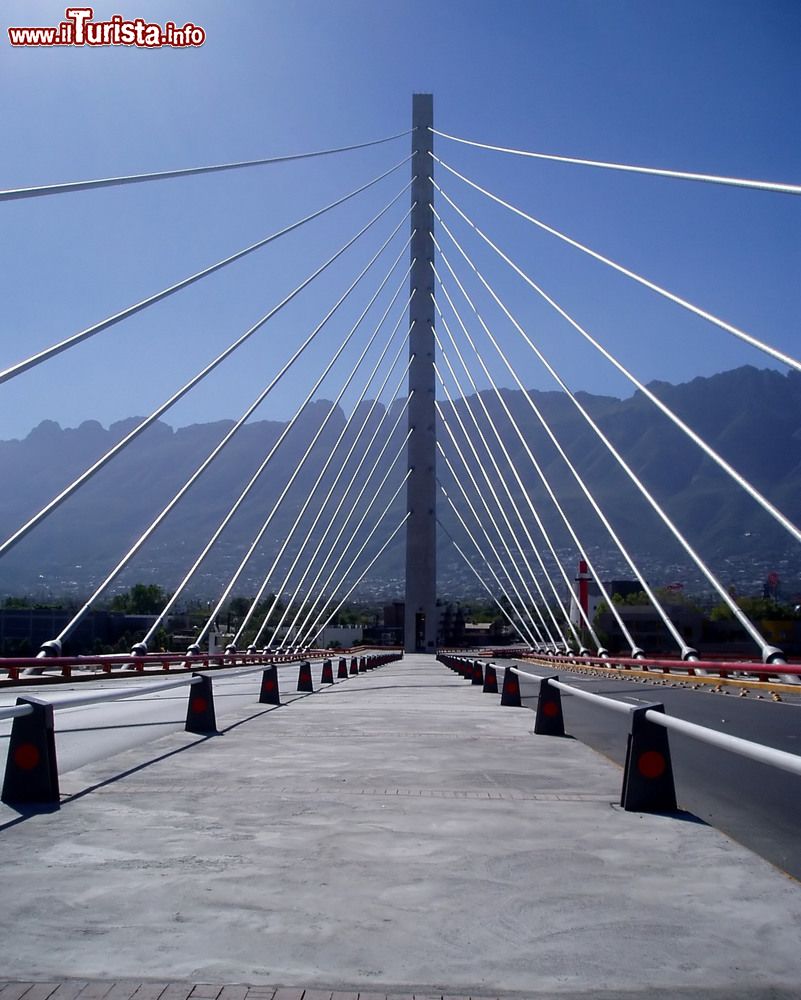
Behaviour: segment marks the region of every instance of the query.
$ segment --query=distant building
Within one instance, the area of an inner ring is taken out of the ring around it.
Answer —
[[[591,577],[585,562],[581,560],[579,564],[579,571],[575,580],[575,585],[569,593],[570,604],[569,611],[570,619],[575,626],[580,626],[582,622],[579,610],[579,604],[583,605],[589,619],[592,623],[599,605],[604,600],[597,582]],[[632,594],[642,592],[643,588],[639,581],[623,580],[603,581],[603,585],[610,597],[616,595],[622,598],[626,598]]]
[[[312,647],[323,649],[332,648],[348,648],[362,643],[364,630],[362,626],[327,626],[312,639],[310,643]]]
[[[7,656],[23,656],[36,655],[43,643],[54,638],[64,629],[74,616],[76,610],[67,608],[0,608],[0,651]],[[78,652],[91,652],[98,644],[106,646],[115,644],[127,635],[139,637],[155,622],[157,615],[130,615],[120,612],[94,610],[87,613],[71,632],[63,645],[64,655],[73,655]],[[171,616],[166,622],[168,629],[173,621]]]
[[[460,605],[446,604],[439,607],[440,614],[437,633],[437,646],[452,647],[458,647],[464,645],[466,640],[465,636],[466,628],[464,614]]]
[[[677,649],[676,643],[655,608],[651,604],[641,605],[617,605],[616,609],[635,642],[650,655],[665,653],[675,654]],[[668,605],[663,606],[671,621],[689,646],[697,648],[701,645],[704,636],[706,619],[701,611],[682,605]],[[610,648],[614,651],[625,651],[627,645],[613,614],[607,610],[600,615],[597,623],[600,630],[606,634]]]

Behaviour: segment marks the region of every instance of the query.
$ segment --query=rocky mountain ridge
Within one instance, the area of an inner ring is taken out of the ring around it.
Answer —
[[[157,422],[0,561],[0,594],[86,594],[105,574],[232,425],[225,421],[175,429]],[[801,578],[798,547],[639,391],[627,400],[579,392],[580,402],[727,585],[753,589],[771,568],[784,579]],[[801,376],[747,367],[677,385],[653,383],[649,388],[797,524],[801,521]],[[564,394],[532,391],[530,395],[593,493],[650,578],[657,584],[676,578],[691,586],[700,582],[699,575]],[[139,579],[173,588],[285,426],[277,421],[256,421],[244,426],[120,577],[119,590]],[[71,429],[46,420],[22,440],[0,441],[0,462],[6,487],[0,494],[0,530],[4,539],[136,424],[134,418],[105,427],[93,420]],[[215,597],[245,551],[331,404],[321,400],[307,408],[189,589],[197,597]],[[503,397],[580,535],[608,576],[631,576],[521,392],[503,389]],[[346,415],[336,409],[303,471],[274,520],[238,591],[251,594],[258,585],[343,426]],[[493,392],[481,395],[539,512],[571,569],[576,559],[567,535]],[[363,593],[384,598],[401,592],[404,544],[402,532],[364,583]],[[478,585],[444,536],[439,542],[440,591],[449,596],[477,590]],[[440,501],[440,517],[457,539],[466,537],[451,511]],[[438,475],[462,511],[467,510],[444,464]],[[386,520],[388,533],[402,514],[402,493]],[[400,429],[384,460],[395,453],[403,437]],[[525,508],[511,474],[506,482]],[[468,425],[465,401],[454,403]],[[358,448],[342,483],[349,483]],[[446,450],[453,450],[443,429],[440,437]],[[387,489],[399,482],[399,471],[389,478]],[[376,406],[371,429],[383,410]],[[497,479],[488,460],[484,468]]]

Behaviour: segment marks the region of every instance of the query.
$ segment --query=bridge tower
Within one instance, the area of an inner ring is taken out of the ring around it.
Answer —
[[[411,190],[412,205],[411,224],[413,235],[410,248],[413,265],[410,274],[410,290],[415,292],[410,305],[410,356],[414,356],[409,373],[409,390],[413,393],[408,411],[408,427],[413,430],[408,444],[408,467],[411,472],[407,484],[407,528],[405,590],[405,626],[404,647],[407,652],[435,651],[437,627],[436,589],[436,439],[435,406],[433,274],[431,268],[434,259],[433,230],[433,160],[429,154],[433,149],[433,94],[413,94],[412,173],[414,180]]]

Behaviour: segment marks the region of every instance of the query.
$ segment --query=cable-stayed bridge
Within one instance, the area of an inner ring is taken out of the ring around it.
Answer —
[[[0,373],[5,385],[41,375],[58,359],[80,359],[81,345],[207,278],[325,221],[338,236],[335,248],[317,252],[258,318],[212,358],[193,358],[194,374],[2,535],[0,560],[16,556],[84,490],[97,489],[109,467],[125,466],[155,424],[190,394],[203,393],[234,355],[328,282],[338,288],[270,367],[252,399],[230,390],[241,410],[209,447],[188,455],[163,501],[155,484],[130,483],[151,506],[87,598],[32,658],[0,663],[28,691],[0,714],[10,731],[0,821],[15,864],[4,874],[8,912],[0,1000],[295,1000],[413,996],[695,995],[709,987],[723,996],[795,996],[798,980],[796,884],[698,819],[711,799],[711,822],[797,875],[797,670],[736,602],[719,568],[615,441],[539,342],[515,287],[536,298],[620,374],[796,546],[801,537],[790,516],[745,477],[539,281],[531,260],[506,246],[505,214],[705,324],[794,371],[800,363],[738,325],[512,202],[492,180],[491,157],[546,158],[570,169],[641,173],[661,184],[735,186],[742,198],[793,198],[800,186],[573,159],[530,150],[487,148],[486,173],[461,164],[460,149],[481,144],[435,128],[431,95],[416,95],[411,129],[375,140],[297,155],[313,162],[380,152],[386,162],[289,224],[69,334]],[[608,502],[599,496],[577,450],[528,389],[520,352],[545,370],[610,465],[733,617],[752,652],[744,663],[706,662],[691,645]],[[81,622],[119,586],[154,542],[169,543],[192,498],[222,468],[230,496],[212,529],[183,534],[171,550],[176,583],[129,653],[100,657],[74,644]],[[448,546],[520,638],[516,660],[499,676],[490,662],[444,652],[437,661],[437,554]],[[314,643],[369,573],[378,573],[405,536],[405,652],[353,652],[334,665]],[[591,525],[602,528],[672,642],[670,659],[641,647],[609,590]],[[216,575],[203,626],[177,651],[157,650],[159,630],[243,522],[249,532],[232,567]],[[0,192],[3,201],[92,196],[93,189],[184,181],[199,174],[268,170],[283,157]],[[675,668],[714,691],[774,678],[791,705],[727,700],[738,731],[707,725],[723,703],[674,684],[658,705],[630,693],[653,694]],[[75,667],[181,673],[165,682],[113,681],[43,699],[40,673],[52,665],[68,678]],[[263,403],[288,382],[297,401],[293,416],[231,459]],[[258,583],[225,651],[204,652],[215,624],[256,573]],[[609,652],[583,596],[594,584],[623,636],[623,655]],[[625,747],[623,791],[615,767],[565,735],[565,727],[616,760]],[[673,748],[683,813],[677,811],[667,730],[702,749]],[[471,198],[497,212],[498,232],[475,217]],[[581,516],[559,489],[566,475],[583,499]],[[142,743],[164,738],[142,762]],[[548,474],[557,459],[565,468],[558,482]],[[599,713],[629,728],[597,723]]]
[[[788,548],[801,542],[801,531],[789,516],[670,406],[545,287],[526,259],[508,249],[503,234],[510,219],[652,294],[677,315],[688,315],[751,347],[755,357],[798,371],[801,363],[749,330],[681,294],[503,197],[493,182],[493,164],[504,159],[555,161],[566,169],[645,175],[660,184],[732,186],[743,199],[793,199],[800,185],[591,160],[489,145],[436,128],[431,96],[416,95],[411,129],[342,147],[254,160],[2,191],[0,201],[67,198],[78,192],[140,184],[179,184],[189,177],[226,172],[232,185],[244,171],[267,171],[277,163],[352,157],[353,185],[291,223],[129,304],[4,369],[0,383],[40,376],[61,355],[80,363],[81,345],[263,249],[278,250],[298,229],[311,229],[347,206],[350,212],[336,250],[317,256],[261,316],[213,357],[200,359],[192,376],[42,504],[2,531],[0,562],[50,524],[58,511],[113,463],[122,468],[132,445],[186,396],[203,393],[209,378],[249,341],[262,336],[330,273],[347,274],[336,294],[264,382],[209,451],[192,456],[191,470],[142,524],[130,524],[130,539],[74,615],[42,647],[40,658],[90,651],[68,645],[77,627],[115,588],[158,537],[161,544],[193,495],[224,463],[235,441],[278,385],[291,385],[297,408],[268,446],[229,478],[230,499],[213,529],[175,553],[176,583],[165,605],[130,652],[140,658],[153,652],[154,637],[255,502],[265,503],[256,527],[245,540],[235,567],[219,577],[205,622],[186,652],[197,655],[244,579],[260,581],[227,652],[266,650],[277,654],[308,649],[368,574],[379,574],[389,548],[406,538],[405,649],[433,652],[437,644],[436,547],[453,546],[468,578],[487,595],[525,645],[544,655],[573,654],[606,659],[608,652],[585,602],[574,597],[576,565],[598,591],[623,639],[623,659],[646,659],[655,652],[641,647],[606,585],[595,541],[598,529],[649,602],[679,660],[700,659],[644,567],[641,555],[616,525],[616,511],[597,497],[581,458],[529,392],[520,349],[550,380],[658,529],[671,537],[678,562],[690,568],[736,621],[759,663],[782,666],[786,655],[744,612],[703,546],[669,510],[661,489],[646,480],[555,366],[520,307],[521,291],[539,301],[659,412],[786,536]],[[581,514],[561,496],[503,390],[512,385],[584,504]],[[387,158],[380,172],[360,176],[358,160],[368,149]],[[499,233],[477,220],[471,205],[477,199],[492,209]],[[483,151],[481,174],[459,164],[465,148]],[[332,397],[312,429],[303,422],[322,393]],[[270,479],[279,462],[290,471],[279,484]]]

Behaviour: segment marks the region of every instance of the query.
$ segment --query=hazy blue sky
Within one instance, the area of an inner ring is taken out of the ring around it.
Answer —
[[[501,145],[689,170],[799,182],[801,178],[801,5],[794,0],[527,0],[360,0],[116,1],[95,3],[95,20],[115,15],[203,25],[208,39],[199,50],[11,49],[7,25],[56,24],[65,5],[44,0],[4,0],[0,44],[1,188],[270,156],[377,138],[409,127],[412,91],[434,92],[436,124],[444,130]],[[408,153],[408,138],[385,146],[302,163],[0,205],[0,367],[5,367],[267,234],[382,171]],[[436,152],[505,198],[792,354],[800,354],[801,199],[506,158],[438,141]],[[21,436],[45,417],[71,427],[90,417],[106,422],[149,411],[275,303],[399,190],[409,176],[406,167],[366,197],[0,388],[0,438]],[[438,179],[512,256],[644,379],[681,380],[767,359],[505,213],[440,173]],[[174,425],[238,415],[379,245],[379,232],[308,292],[168,417]],[[575,388],[619,394],[629,392],[605,364],[579,346],[570,328],[542,308],[522,283],[475,249],[498,288]],[[310,384],[312,364],[275,393],[259,414],[287,417]],[[498,327],[528,385],[550,388],[549,378],[504,326]],[[332,352],[367,289],[309,357],[316,364]],[[401,220],[407,197],[380,231]]]

